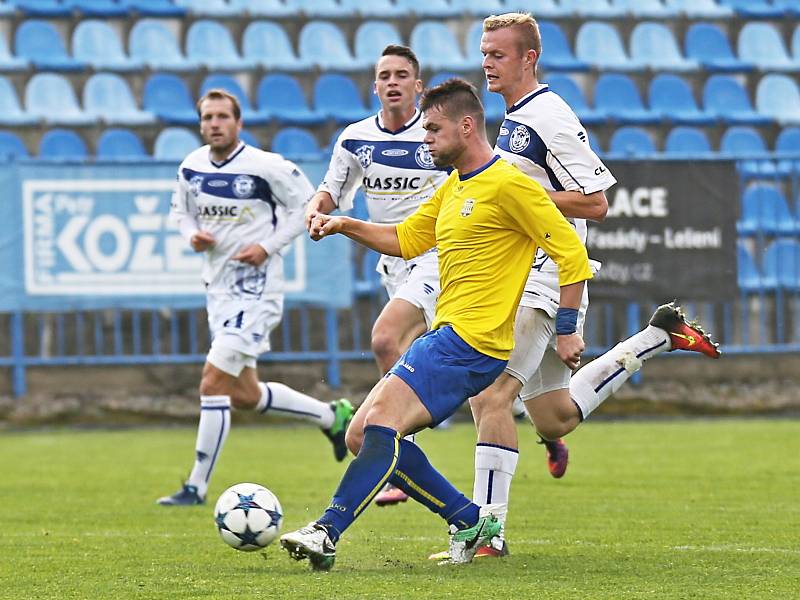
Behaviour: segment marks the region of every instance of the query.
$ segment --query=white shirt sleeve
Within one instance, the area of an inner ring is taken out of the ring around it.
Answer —
[[[548,165],[553,171],[565,190],[572,191],[579,191],[586,195],[609,188],[615,184],[616,180],[589,145],[588,134],[585,129],[576,127],[560,132],[554,136],[548,148],[546,160]]]
[[[182,237],[189,243],[193,235],[199,231],[199,226],[196,219],[197,209],[194,199],[190,191],[189,184],[183,176],[182,171],[183,164],[178,171],[176,185],[171,199],[170,210],[170,220],[175,223]]]
[[[269,255],[273,255],[289,244],[296,236],[305,231],[304,216],[305,208],[314,193],[314,188],[305,175],[292,161],[284,160],[272,168],[268,176],[274,199],[284,209],[277,227],[259,243]]]
[[[364,170],[354,155],[344,147],[344,131],[339,137],[334,148],[328,170],[322,182],[318,187],[316,191],[324,191],[329,193],[337,207],[341,210],[349,210],[353,208],[355,193],[362,183]]]

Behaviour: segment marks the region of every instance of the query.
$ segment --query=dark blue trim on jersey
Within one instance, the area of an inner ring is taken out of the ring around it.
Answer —
[[[239,148],[230,156],[226,159],[220,162],[215,162],[209,158],[210,163],[217,168],[221,168],[228,164],[242,152],[246,146],[246,144],[242,142]]]
[[[542,139],[534,129],[527,125],[506,118],[503,122],[500,129],[500,133],[497,138],[496,145],[504,151],[524,157],[544,169],[552,186],[555,191],[562,191],[565,189],[553,171],[547,163],[546,159],[548,150]],[[510,142],[513,131],[519,127],[524,127],[529,137],[528,143],[520,150],[515,150],[511,148]]]
[[[193,178],[202,176],[201,192],[215,197],[233,200],[260,200],[268,203],[272,210],[272,224],[274,228],[277,224],[277,204],[274,198],[269,182],[257,175],[241,173],[209,173],[182,168],[182,176],[190,185]],[[252,189],[241,185],[235,186],[236,179],[240,177],[248,177],[252,183]],[[238,195],[234,189],[240,190]]]
[[[545,85],[545,87],[533,93],[529,96],[521,100],[517,103],[506,109],[506,114],[511,113],[519,109],[525,105],[536,97],[543,93],[550,91],[550,87]]]
[[[369,164],[374,163],[393,168],[435,172],[444,170],[434,166],[432,162],[430,167],[424,166],[417,161],[416,156],[419,149],[425,143],[416,141],[404,141],[398,140],[378,141],[359,139],[348,139],[342,141],[342,147],[355,156],[363,166],[359,153],[364,157],[368,157]]]
[[[465,181],[470,178],[479,174],[487,169],[500,159],[501,156],[495,155],[491,160],[482,166],[474,170],[463,175],[459,174],[459,181]]]
[[[477,447],[485,447],[496,448],[500,449],[514,453],[519,454],[519,450],[498,444],[482,442],[475,443]]]
[[[417,116],[409,122],[398,129],[394,131],[390,130],[384,127],[380,124],[379,114],[375,114],[375,124],[377,128],[381,131],[392,135],[396,135],[401,133],[407,130],[417,123],[421,117],[421,112],[417,112]]]

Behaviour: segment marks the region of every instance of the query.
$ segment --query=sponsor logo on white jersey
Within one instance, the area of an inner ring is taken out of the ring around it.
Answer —
[[[427,145],[423,143],[417,149],[415,153],[415,160],[420,167],[427,169],[431,169],[435,167],[434,162],[431,155]]]
[[[512,151],[518,153],[523,151],[529,145],[531,137],[527,128],[523,125],[518,125],[511,134],[509,141],[509,146]]]
[[[358,148],[355,153],[358,160],[363,169],[367,169],[372,162],[372,154],[375,146],[369,145],[363,145]]]
[[[238,175],[233,182],[233,191],[237,198],[248,198],[252,197],[255,191],[255,181],[250,175]]]

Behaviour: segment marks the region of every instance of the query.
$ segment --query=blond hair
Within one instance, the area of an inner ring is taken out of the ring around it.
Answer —
[[[202,117],[202,105],[205,100],[229,100],[232,105],[233,116],[238,121],[241,117],[241,109],[240,104],[236,96],[225,90],[220,88],[215,88],[210,90],[199,99],[196,104],[196,108],[198,116]]]
[[[518,33],[519,51],[523,55],[532,48],[536,53],[536,62],[534,65],[534,72],[542,51],[541,37],[538,25],[536,21],[529,13],[523,13],[514,12],[498,15],[493,15],[484,19],[483,24],[483,32],[494,31],[507,28],[514,28]]]

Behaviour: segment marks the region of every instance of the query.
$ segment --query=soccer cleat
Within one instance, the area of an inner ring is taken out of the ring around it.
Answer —
[[[454,525],[450,525],[449,564],[463,564],[471,562],[479,548],[487,543],[502,530],[502,523],[491,513],[480,517],[477,523],[470,528],[459,529]]]
[[[294,560],[302,560],[308,558],[313,570],[328,571],[333,567],[335,560],[335,545],[330,538],[327,529],[319,523],[313,521],[306,526],[298,530],[280,536],[280,544]]]
[[[673,302],[658,307],[648,323],[653,326],[664,330],[670,335],[671,351],[677,349],[702,353],[712,358],[720,358],[720,353],[717,343],[713,342],[708,334],[706,334],[696,321],[688,322],[682,309]]]
[[[546,440],[540,437],[540,440],[536,443],[545,445],[548,470],[553,478],[562,478],[567,469],[569,454],[568,448],[561,438],[552,441]]]
[[[489,544],[480,547],[475,554],[475,558],[498,558],[507,556],[510,554],[506,540],[497,536],[491,539]]]
[[[321,430],[332,443],[335,458],[339,463],[347,457],[348,449],[345,442],[345,434],[354,414],[354,409],[351,403],[346,399],[343,398],[329,403],[330,408],[334,414],[334,422],[330,428]]]
[[[184,484],[181,490],[172,495],[159,498],[156,502],[160,505],[169,506],[184,506],[201,505],[205,504],[205,498],[199,495],[196,486]]]
[[[398,504],[407,501],[409,497],[404,491],[388,483],[381,492],[376,496],[374,501],[377,506],[389,506]]]

